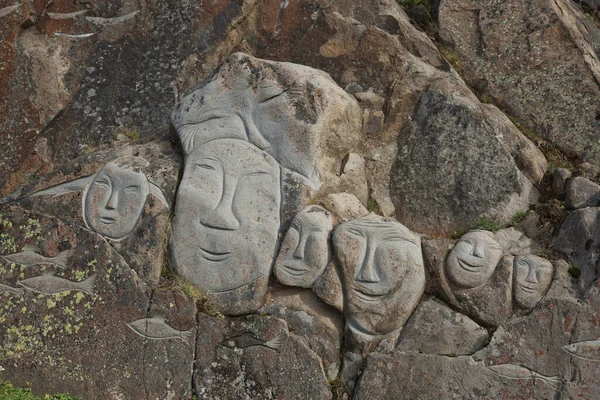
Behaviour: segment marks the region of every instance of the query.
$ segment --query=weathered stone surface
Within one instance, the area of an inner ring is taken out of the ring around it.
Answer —
[[[340,273],[332,260],[327,266],[321,275],[313,285],[312,289],[315,294],[325,302],[340,311],[343,311],[344,299],[343,290]]]
[[[569,180],[568,179],[565,189],[565,203],[568,208],[575,209],[590,207],[595,207],[600,205],[600,185],[583,177],[575,177]]]
[[[124,258],[100,235],[77,226],[66,224],[57,219],[12,205],[1,210],[0,259],[1,297],[4,305],[0,318],[0,364],[5,370],[4,375],[19,386],[31,382],[37,393],[66,392],[86,398],[188,398],[191,394],[191,374],[195,329],[195,306],[178,291],[166,289],[152,291],[127,264]],[[14,255],[29,252],[30,257],[17,259]],[[94,375],[94,385],[89,384],[89,377]],[[37,254],[37,260],[32,259],[31,254]],[[6,260],[12,255],[12,262]]]
[[[600,63],[593,43],[598,41],[598,28],[571,4],[571,0],[529,0],[521,2],[498,2],[491,0],[441,0],[439,10],[439,30],[441,40],[453,50],[460,61],[459,71],[468,83],[478,91],[487,96],[539,136],[556,143],[565,151],[596,163],[600,162],[600,148],[597,139],[600,126],[597,122],[598,105],[596,100],[600,95]]]
[[[286,321],[294,333],[301,336],[312,350],[321,358],[328,379],[336,379],[340,368],[342,340],[344,325],[343,319],[340,313],[325,304],[310,291],[293,288],[278,288],[273,292],[269,301],[260,310],[261,314],[267,314],[276,316]]]
[[[329,211],[331,211],[336,218],[338,222],[344,222],[366,216],[369,212],[361,202],[354,195],[347,193],[334,193],[326,196],[321,202]]]
[[[264,317],[253,315],[224,320],[199,314],[198,321],[198,336],[196,344],[196,357],[193,382],[195,392],[199,398],[266,399],[278,398],[287,399],[331,399],[331,392],[320,359],[314,351],[309,348],[305,341],[294,333],[290,333],[284,320],[271,316]]]
[[[532,308],[540,301],[551,285],[554,271],[552,263],[545,259],[531,254],[514,257],[513,272],[514,279],[513,286],[513,293],[515,304],[524,309],[528,309]]]
[[[501,138],[499,126],[489,124],[481,106],[472,99],[450,95],[442,85],[432,84],[422,96],[411,120],[398,139],[398,154],[390,176],[390,193],[395,206],[397,219],[416,231],[432,234],[449,234],[453,231],[463,229],[475,222],[477,218],[485,216],[507,220],[519,211],[527,210],[530,204],[538,199],[538,192],[518,168],[508,148]]]
[[[535,369],[510,363],[500,365],[486,366],[480,362],[476,362],[469,356],[452,357],[411,353],[395,352],[390,355],[374,353],[368,357],[365,369],[357,385],[353,398],[359,400],[377,399],[388,400],[424,398],[492,398],[539,399],[554,398],[564,392],[560,385],[560,378],[556,376],[540,376]]]
[[[535,253],[539,250],[539,245],[528,237],[522,232],[512,227],[499,230],[493,234],[495,239],[500,245],[504,253],[507,253],[513,255],[517,255]]]
[[[596,207],[593,207],[574,211],[569,214],[561,226],[554,243],[556,250],[565,255],[570,263],[580,272],[579,281],[579,285],[580,289],[585,290],[591,286],[600,275],[599,267],[600,245],[600,208]]]
[[[341,268],[345,302],[344,312],[346,317],[346,326],[357,336],[366,341],[377,339],[377,335],[385,335],[398,331],[410,316],[424,291],[425,283],[425,275],[421,250],[420,238],[398,222],[372,214],[368,216],[345,223],[336,228],[332,239],[336,258]]]
[[[565,187],[568,180],[572,177],[572,173],[568,169],[562,168],[556,168],[553,173],[552,189],[554,193],[557,198],[563,198],[565,194]]]
[[[400,334],[397,349],[401,351],[408,351],[428,354],[455,355],[469,355],[479,350],[487,343],[489,336],[487,330],[477,324],[466,316],[454,311],[442,303],[432,298],[422,302],[405,325]]]

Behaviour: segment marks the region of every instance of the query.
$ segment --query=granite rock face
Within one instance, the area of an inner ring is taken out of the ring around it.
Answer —
[[[444,0],[402,8],[396,0],[198,1],[0,1],[0,380],[23,386],[29,382],[37,396],[56,391],[91,399],[252,399],[594,398],[598,392],[600,298],[597,223],[597,167],[598,29],[566,0],[511,2]]]

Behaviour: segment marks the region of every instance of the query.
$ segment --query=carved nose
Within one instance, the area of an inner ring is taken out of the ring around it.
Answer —
[[[299,242],[294,252],[293,257],[297,259],[302,259],[304,258],[304,254],[306,243],[306,238],[301,235],[300,238]]]
[[[483,258],[485,254],[484,248],[476,243],[474,243],[473,246],[471,253],[471,255],[472,255],[478,258]]]
[[[240,223],[233,212],[233,200],[235,192],[235,184],[231,184],[226,180],[224,184],[223,193],[219,203],[215,209],[201,217],[200,222],[204,225],[212,228],[226,230],[236,230],[240,228]]]
[[[539,282],[537,275],[534,270],[535,269],[531,268],[526,278],[526,282],[536,284],[540,283]]]
[[[119,203],[119,190],[112,188],[110,196],[105,206],[106,209],[113,210],[117,208]]]
[[[358,274],[356,278],[358,281],[375,283],[381,280],[378,274],[375,266],[374,257],[374,251],[373,246],[367,245],[367,249],[364,261]]]

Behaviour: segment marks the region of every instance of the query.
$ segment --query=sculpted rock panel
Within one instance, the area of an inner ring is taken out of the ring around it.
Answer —
[[[131,233],[138,223],[143,212],[147,197],[150,193],[156,197],[168,207],[168,201],[160,188],[149,181],[142,171],[143,167],[147,166],[148,162],[140,157],[121,157],[108,163],[94,175],[67,182],[32,194],[32,196],[49,195],[56,196],[77,191],[82,191],[82,216],[87,227],[96,232],[108,238],[115,240],[121,240]]]
[[[270,271],[280,225],[280,167],[272,157],[245,141],[236,139],[222,139],[208,142],[194,149],[187,157],[184,172],[177,195],[177,204],[172,225],[173,232],[170,242],[175,270],[183,277],[202,290],[217,294],[231,294],[236,298],[242,296],[246,302],[256,300],[261,303],[266,293],[266,285]],[[243,312],[235,306],[227,312]]]
[[[275,275],[280,282],[286,285],[310,288],[323,272],[330,258],[330,253],[328,241],[332,229],[333,221],[332,217],[327,210],[319,206],[310,206],[297,214],[283,240],[274,268]]]
[[[384,335],[399,330],[410,316],[424,291],[425,283],[425,275],[420,241],[419,237],[398,222],[372,214],[368,216],[342,224],[335,230],[333,237],[334,249],[342,271],[345,300],[346,323],[349,328],[360,335]]]
[[[494,271],[502,255],[502,250],[499,244],[492,238],[491,234],[485,231],[471,231],[462,236],[449,254],[447,259],[446,268],[447,275],[452,284],[459,289],[471,289],[482,286],[488,282]]]
[[[553,271],[553,266],[550,261],[534,255],[515,256],[513,274],[514,278],[513,287],[514,295],[514,299],[519,306],[526,309],[534,307],[538,303],[549,288],[552,281]]]

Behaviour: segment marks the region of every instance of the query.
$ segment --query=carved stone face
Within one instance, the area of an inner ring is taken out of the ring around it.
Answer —
[[[502,255],[502,250],[499,244],[487,233],[483,231],[470,231],[461,237],[449,254],[446,263],[446,273],[449,279],[454,286],[460,289],[469,289],[478,287],[487,283],[494,271]]]
[[[515,256],[514,265],[514,279],[513,290],[515,300],[520,307],[525,308],[533,308],[541,299],[550,286],[553,274],[553,266],[550,261],[534,255]]]
[[[423,292],[425,282],[423,262],[419,238],[398,222],[384,220],[380,217],[372,215],[342,224],[334,232],[333,243],[341,269],[344,289],[347,324],[353,329],[370,335],[385,334],[401,328],[416,306]]]
[[[222,139],[208,142],[196,148],[186,157],[184,174],[178,190],[175,216],[172,223],[171,246],[175,267],[180,275],[202,290],[218,293],[222,293],[241,288],[270,273],[280,222],[280,168],[273,158],[245,141],[233,139]]]
[[[84,220],[91,229],[102,235],[112,239],[121,239],[128,235],[135,227],[142,213],[149,190],[149,184],[147,178],[142,172],[138,172],[133,169],[121,167],[113,163],[108,163],[97,173],[84,194]]]
[[[309,288],[323,272],[329,260],[329,254],[328,237],[332,229],[332,217],[325,209],[319,206],[311,206],[297,214],[293,220],[290,227],[283,240],[274,268],[274,272],[278,280],[285,285]]]

